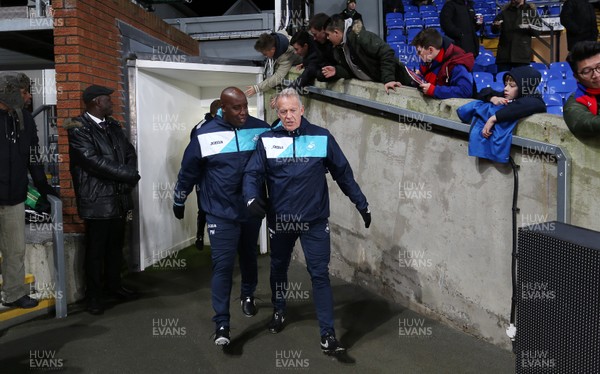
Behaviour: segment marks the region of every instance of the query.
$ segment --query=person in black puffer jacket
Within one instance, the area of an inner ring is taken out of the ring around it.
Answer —
[[[475,58],[478,56],[480,43],[476,31],[480,26],[476,22],[475,12],[473,8],[473,2],[469,0],[447,0],[443,6],[440,15],[440,25],[446,36],[453,38],[454,44],[462,48],[466,53],[471,52]]]
[[[560,15],[560,21],[567,31],[567,43],[568,51],[571,51],[574,45],[580,41],[597,41],[598,35],[598,29],[595,10],[593,5],[587,0],[568,0],[563,3]]]
[[[134,147],[127,139],[119,122],[109,117],[112,113],[112,104],[110,96],[114,90],[105,87],[92,85],[84,90],[83,99],[86,105],[86,112],[78,117],[65,121],[64,127],[68,130],[69,144],[70,168],[77,201],[78,214],[86,223],[87,248],[86,253],[86,294],[88,301],[88,311],[92,314],[103,314],[104,308],[101,300],[103,268],[106,291],[119,300],[127,300],[137,297],[136,293],[123,287],[120,276],[126,216],[133,207],[133,203],[130,193],[140,179],[137,169],[137,158]]]

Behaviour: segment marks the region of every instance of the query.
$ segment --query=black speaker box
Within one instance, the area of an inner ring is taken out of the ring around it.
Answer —
[[[518,234],[516,313],[516,326],[517,330],[514,347],[517,373],[556,373],[593,374],[600,373],[600,233],[560,222],[552,221],[519,228]]]

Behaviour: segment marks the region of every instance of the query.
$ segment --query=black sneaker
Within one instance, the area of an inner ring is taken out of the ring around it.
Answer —
[[[275,334],[280,332],[282,331],[284,327],[284,323],[285,319],[283,311],[274,311],[273,314],[272,318],[268,325],[268,329],[271,333]]]
[[[325,334],[327,335],[321,336],[321,341],[320,345],[323,353],[328,354],[335,354],[344,352],[347,350],[343,347],[342,347],[335,337],[336,336],[329,334]]]
[[[230,342],[230,330],[228,326],[222,326],[216,330],[215,335],[215,340],[214,338],[215,345],[221,346],[225,346],[229,344]]]
[[[27,295],[25,295],[13,302],[2,302],[2,305],[8,307],[16,307],[24,309],[28,309],[36,307],[38,304],[38,300],[32,298]]]
[[[255,304],[254,297],[250,296],[248,296],[241,299],[241,306],[243,314],[247,317],[252,317],[256,315],[257,313],[257,309]]]

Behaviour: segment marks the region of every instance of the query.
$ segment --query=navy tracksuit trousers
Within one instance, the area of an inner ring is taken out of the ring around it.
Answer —
[[[285,311],[286,303],[283,290],[288,290],[288,269],[295,242],[299,237],[306,260],[307,269],[310,274],[317,317],[319,324],[321,337],[328,333],[335,335],[333,309],[333,299],[328,270],[330,259],[330,234],[328,220],[308,223],[299,230],[289,231],[273,222],[269,223],[271,258],[270,286],[272,293],[272,302],[276,310]]]
[[[245,222],[238,222],[207,215],[206,219],[211,249],[212,269],[211,289],[212,297],[212,303],[215,314],[213,320],[218,328],[222,326],[229,326],[230,316],[229,309],[235,256],[239,253],[239,263],[242,281],[240,298],[254,295],[257,284],[257,242],[261,223],[261,219],[251,219]]]

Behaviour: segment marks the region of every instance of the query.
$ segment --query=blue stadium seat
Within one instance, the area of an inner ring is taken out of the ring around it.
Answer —
[[[407,42],[409,43],[413,42],[412,41],[415,37],[422,29],[423,28],[412,28],[406,30],[407,32]]]
[[[421,13],[426,12],[436,12],[437,10],[436,6],[434,5],[422,5],[424,6],[420,6],[419,10]]]
[[[386,26],[388,30],[402,28],[404,28],[404,21],[401,19],[394,19],[394,18],[386,21]]]
[[[441,28],[439,19],[437,18],[426,18],[422,21],[424,21],[424,27],[427,28]]]
[[[406,13],[412,13],[410,12],[418,13],[419,11],[418,7],[413,5],[406,5],[404,6],[405,14],[405,19],[406,17]]]
[[[547,106],[547,113],[550,114],[559,116],[563,116],[563,106]]]
[[[491,73],[483,72],[473,72],[472,75],[478,91],[486,87],[491,87],[491,86],[494,82],[493,76]]]
[[[391,43],[406,42],[406,38],[404,34],[404,30],[402,29],[391,29],[393,30],[389,30],[389,34],[386,38],[386,42],[389,44]]]
[[[559,5],[552,5],[548,7],[548,12],[549,16],[554,17],[559,16],[561,11],[561,6]]]
[[[528,65],[538,70],[547,69],[547,66],[545,64],[538,62],[532,62]]]
[[[569,79],[560,79],[548,80],[546,84],[546,93],[551,94],[558,94],[565,100],[570,94],[576,90],[577,86],[577,81],[571,78]]]
[[[423,22],[420,18],[418,19],[406,19],[405,22],[405,27],[406,29],[415,28],[423,28]]]
[[[571,69],[570,65],[566,62],[562,61],[564,62],[554,62],[549,65],[549,69],[557,69],[565,71],[571,70]]]
[[[479,54],[475,60],[475,64],[473,68],[474,73],[475,71],[483,72],[491,72],[495,73],[497,71],[497,67],[495,64],[495,57],[491,54]]]
[[[421,19],[421,14],[418,12],[413,12],[405,11],[404,15],[404,19],[407,21],[410,19]]]
[[[552,94],[544,93],[546,94],[542,94],[542,97],[547,106],[562,106],[563,104],[563,98],[558,94]]]
[[[552,69],[547,70],[547,74],[548,80],[561,79],[566,79],[566,76],[564,71],[554,68],[550,68]]]
[[[509,72],[507,71],[501,71],[503,72],[498,72],[495,77],[495,81],[498,82],[502,83],[504,86],[504,81],[503,79],[505,74]]]
[[[439,20],[439,14],[438,12],[434,10],[435,11],[421,11],[420,14],[422,19],[431,18],[438,18]]]
[[[404,18],[402,13],[396,12],[391,12],[386,14],[386,24],[389,20],[394,19],[399,19],[403,20]]]

